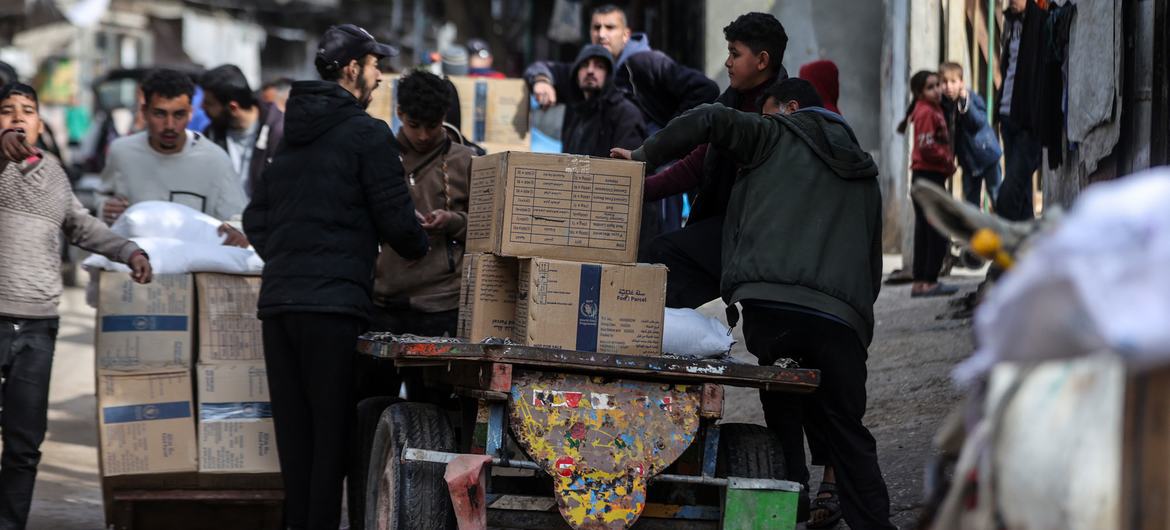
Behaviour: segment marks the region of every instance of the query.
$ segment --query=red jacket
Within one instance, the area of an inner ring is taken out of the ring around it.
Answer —
[[[913,125],[914,135],[911,170],[936,172],[950,176],[955,170],[953,145],[950,138],[945,116],[939,104],[918,100],[909,119]]]

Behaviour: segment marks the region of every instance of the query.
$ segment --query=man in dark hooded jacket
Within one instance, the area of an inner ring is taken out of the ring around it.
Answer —
[[[866,406],[866,350],[873,337],[873,308],[881,283],[881,197],[875,162],[858,144],[851,129],[839,115],[816,106],[787,115],[746,113],[717,104],[701,106],[676,118],[631,154],[633,159],[647,162],[648,170],[684,154],[704,142],[721,151],[743,169],[731,188],[722,230],[720,295],[728,305],[729,323],[736,325],[736,302],[744,306],[744,334],[747,347],[766,366],[783,357],[795,358],[802,367],[821,370],[821,387],[801,405],[807,436],[825,450],[836,472],[844,517],[851,528],[891,529],[888,492],[878,465],[875,440],[862,422]],[[783,393],[761,393],[768,427],[783,434],[792,424],[777,425],[776,409],[793,410]],[[802,448],[784,447],[790,477],[807,483],[808,475]]]
[[[200,84],[204,90],[203,109],[212,121],[203,133],[228,153],[234,167],[239,175],[246,195],[250,197],[255,183],[269,163],[283,138],[284,114],[276,105],[260,101],[251,90],[246,78],[236,65],[225,64],[208,71],[200,79]]]
[[[673,117],[699,104],[713,102],[719,93],[717,85],[701,72],[679,64],[665,54],[650,47],[646,34],[631,32],[625,10],[608,3],[593,10],[590,25],[590,40],[592,44],[605,46],[615,60],[612,76],[614,85],[634,98],[635,104],[642,112],[645,123],[651,131],[662,127]],[[581,96],[574,89],[577,81],[572,73],[576,71],[575,65],[551,61],[537,61],[525,70],[524,76],[541,106],[546,107],[559,102],[569,104],[579,101]]]
[[[579,52],[571,73],[575,81],[574,89],[579,98],[576,102],[567,106],[562,129],[563,152],[567,153],[603,157],[608,157],[612,147],[637,148],[647,136],[640,110],[614,86],[612,78],[613,60],[608,50],[603,45],[587,45]]]
[[[285,143],[257,184],[244,215],[244,229],[258,253],[266,262],[258,305],[282,477],[285,485],[285,527],[293,529],[339,527],[342,480],[348,467],[350,421],[353,414],[353,354],[358,336],[366,329],[370,316],[375,263],[380,241],[405,259],[419,259],[428,252],[428,238],[418,221],[391,132],[385,123],[364,112],[379,81],[378,58],[395,54],[394,48],[379,43],[362,28],[348,24],[329,28],[322,37],[315,64],[323,80],[294,82],[286,108]]]
[[[594,43],[581,48],[570,74],[575,81],[573,92],[575,102],[567,105],[562,130],[562,149],[564,153],[604,157],[608,157],[612,147],[633,149],[640,145],[647,135],[642,113],[613,82],[613,59],[606,47]],[[663,232],[662,211],[662,201],[644,203],[643,208],[639,244],[639,248],[646,248],[651,240]]]

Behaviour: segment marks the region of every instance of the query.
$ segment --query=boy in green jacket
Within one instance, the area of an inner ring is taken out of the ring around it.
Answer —
[[[734,157],[741,170],[733,186],[723,229],[721,291],[733,326],[738,319],[737,302],[744,307],[744,334],[748,349],[766,366],[785,356],[797,359],[803,367],[821,370],[822,384],[812,398],[802,400],[774,393],[761,393],[768,426],[783,435],[804,426],[811,441],[827,450],[829,462],[836,471],[844,515],[851,528],[891,528],[888,493],[878,465],[875,439],[861,421],[866,407],[866,350],[873,336],[873,308],[881,283],[881,199],[875,163],[861,147],[843,117],[817,106],[786,114],[762,115],[742,112],[717,104],[700,106],[678,117],[631,154],[633,159],[647,162],[647,171],[687,153],[706,142]],[[802,447],[784,447],[790,476],[809,480]]]

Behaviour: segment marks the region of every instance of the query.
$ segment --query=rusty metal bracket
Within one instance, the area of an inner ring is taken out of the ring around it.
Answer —
[[[701,397],[700,416],[704,418],[712,418],[717,419],[722,417],[724,404],[724,388],[722,384],[704,383],[702,386]]]

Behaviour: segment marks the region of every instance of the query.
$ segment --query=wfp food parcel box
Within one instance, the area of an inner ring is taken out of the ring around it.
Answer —
[[[124,272],[104,271],[99,276],[96,340],[96,364],[100,372],[155,372],[191,369],[194,335],[193,316],[195,296],[192,274],[155,275],[150,284],[137,284]]]
[[[194,424],[191,376],[188,370],[153,373],[106,373],[97,375],[97,391],[102,476],[188,472],[197,471],[197,447]]]
[[[199,364],[196,370],[198,407],[199,471],[207,473],[274,473],[280,471],[265,365],[261,362],[251,362]]]
[[[477,343],[490,337],[499,338],[512,338],[517,302],[518,259],[482,253],[464,255],[464,270],[461,284],[458,327],[458,337]]]
[[[526,345],[592,352],[640,355],[661,355],[667,268],[663,266],[646,264],[626,265],[586,263],[534,258],[520,260],[517,304],[513,340]]]
[[[636,261],[642,208],[644,164],[640,162],[559,154],[542,154],[510,151],[475,158],[472,163],[468,225],[466,244],[469,252],[493,253],[504,256],[549,258],[575,261],[631,264]]]
[[[489,152],[497,152],[510,149],[528,151],[531,145],[529,117],[529,102],[527,86],[523,79],[491,79],[478,77],[448,76],[458,95],[460,107],[460,132],[465,138],[482,146]],[[384,74],[381,85],[375,92],[368,108],[368,114],[385,121],[396,133],[401,125],[397,110],[399,74]]]
[[[196,273],[195,280],[198,297],[198,363],[205,364],[227,362],[264,362],[261,321],[257,317],[257,305],[261,284],[261,277],[255,276],[209,273]]]

